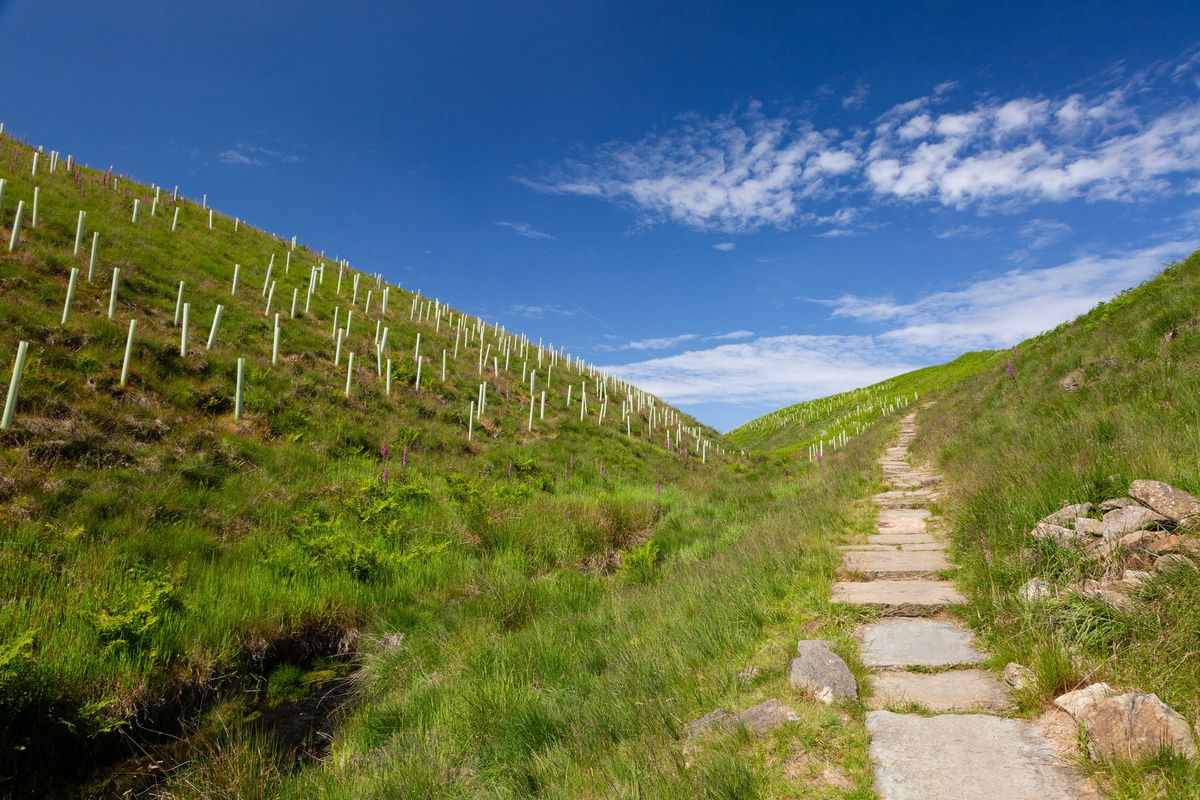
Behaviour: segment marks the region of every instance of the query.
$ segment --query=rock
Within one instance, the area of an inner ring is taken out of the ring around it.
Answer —
[[[1036,683],[1037,678],[1033,670],[1020,664],[1013,662],[1009,662],[1004,669],[1003,677],[1005,682],[1014,689],[1019,691]]]
[[[1118,538],[1132,532],[1161,527],[1169,522],[1168,518],[1150,509],[1137,506],[1128,506],[1110,511],[1104,515],[1102,535],[1106,538]]]
[[[1110,511],[1125,507],[1138,505],[1137,501],[1130,498],[1115,498],[1102,501],[1098,508],[1101,513],[1106,513]]]
[[[1020,598],[1026,602],[1034,602],[1051,597],[1054,593],[1052,588],[1048,582],[1041,578],[1030,578],[1018,591]]]
[[[858,695],[857,683],[843,660],[833,652],[826,640],[801,640],[797,647],[798,656],[789,663],[787,676],[790,685],[810,693],[820,702],[828,704],[841,699],[856,699]]]
[[[1075,520],[1074,527],[1076,537],[1093,537],[1103,535],[1103,522],[1087,517],[1080,517]]]
[[[1125,594],[1131,587],[1120,581],[1098,581],[1091,579],[1086,579],[1072,588],[1075,592],[1085,597],[1126,610],[1133,608],[1133,601]]]
[[[1118,694],[1108,683],[1098,682],[1081,689],[1066,693],[1056,698],[1053,704],[1066,711],[1078,720],[1099,701]]]
[[[1048,539],[1054,540],[1064,544],[1068,544],[1076,540],[1076,532],[1060,525],[1042,521],[1038,523],[1031,531],[1030,534],[1033,538],[1045,540]]]
[[[747,709],[737,715],[737,722],[753,734],[763,736],[786,724],[800,719],[798,714],[791,708],[783,704],[778,699],[771,699]]]
[[[1067,391],[1073,391],[1083,384],[1084,380],[1084,374],[1082,369],[1077,369],[1070,372],[1059,381],[1060,388]]]
[[[1080,719],[1087,735],[1089,753],[1092,758],[1117,758],[1138,759],[1154,755],[1165,748],[1179,755],[1193,757],[1197,751],[1191,729],[1183,717],[1151,693],[1130,692],[1122,695],[1100,698],[1083,713]]]
[[[1194,568],[1195,562],[1186,556],[1179,554],[1167,554],[1157,557],[1154,563],[1154,571],[1158,573],[1163,573],[1183,568]]]
[[[1148,571],[1126,569],[1122,574],[1121,582],[1134,586],[1140,585],[1153,577],[1153,573]]]
[[[1177,525],[1187,528],[1200,527],[1200,500],[1188,493],[1160,481],[1148,480],[1134,480],[1130,486],[1130,496],[1143,505],[1162,515]]]
[[[1040,522],[1060,526],[1065,526],[1073,523],[1076,518],[1083,517],[1093,512],[1094,506],[1089,502],[1074,504],[1065,506],[1053,513],[1043,518]]]

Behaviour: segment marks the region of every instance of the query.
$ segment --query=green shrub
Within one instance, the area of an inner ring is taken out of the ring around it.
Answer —
[[[619,574],[627,581],[640,584],[647,584],[656,581],[659,576],[660,551],[652,539],[628,550],[624,554]]]

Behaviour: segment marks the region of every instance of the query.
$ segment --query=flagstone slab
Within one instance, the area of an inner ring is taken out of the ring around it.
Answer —
[[[842,551],[871,551],[875,552],[888,551],[906,551],[911,552],[934,551],[944,551],[948,548],[945,543],[935,541],[931,542],[920,542],[908,544],[888,544],[868,543],[839,546]]]
[[[877,529],[882,533],[927,533],[926,521],[931,513],[926,509],[912,508],[910,509],[880,509],[877,521]]]
[[[869,753],[875,766],[876,790],[882,800],[1083,800],[1091,795],[1081,775],[1056,757],[1050,740],[1029,722],[978,714],[955,714],[926,717],[873,710],[867,714],[867,727],[872,739]]]
[[[898,550],[869,552],[853,551],[845,552],[843,562],[846,569],[875,578],[894,579],[930,578],[951,566],[943,552],[918,552]]]
[[[904,545],[939,542],[933,535],[926,533],[906,534],[894,533],[868,535],[867,539],[867,544],[887,544]]]
[[[973,633],[951,622],[923,619],[898,619],[884,620],[864,626],[858,631],[863,663],[870,668],[887,669],[921,666],[925,667],[946,666],[981,662],[986,657],[973,647]]]
[[[870,707],[877,709],[914,702],[934,712],[969,711],[1003,712],[1011,708],[1011,698],[1007,687],[989,672],[978,669],[968,669],[929,674],[892,671],[871,676],[873,694],[869,701]]]
[[[871,498],[875,503],[883,508],[915,508],[924,506],[936,498],[933,491],[925,489],[911,491],[901,491],[891,490],[876,494]]]
[[[930,616],[950,605],[965,603],[965,599],[950,581],[908,580],[875,580],[863,582],[840,581],[833,585],[832,602],[868,607],[890,616]]]

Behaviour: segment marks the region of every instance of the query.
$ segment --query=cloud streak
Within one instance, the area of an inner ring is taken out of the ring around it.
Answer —
[[[500,227],[506,228],[523,237],[536,240],[555,240],[554,236],[538,229],[529,223],[521,222],[498,221],[493,224]]]

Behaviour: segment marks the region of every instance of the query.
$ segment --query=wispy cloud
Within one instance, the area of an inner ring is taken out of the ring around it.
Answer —
[[[990,230],[984,226],[965,224],[959,224],[947,228],[935,229],[934,236],[939,239],[961,238],[966,239],[979,239],[989,235]]]
[[[736,247],[736,243],[732,242],[721,242],[713,245],[713,249],[721,251],[728,252],[733,251]]]
[[[700,338],[697,334],[687,333],[673,336],[648,338],[630,341],[619,344],[607,344],[596,346],[596,350],[604,352],[611,352],[632,350],[637,351],[660,350],[669,349]]]
[[[303,157],[297,154],[246,143],[238,143],[233,147],[218,153],[218,159],[224,163],[234,165],[262,166],[271,161],[290,164],[302,161]]]
[[[575,308],[568,308],[552,305],[535,305],[513,304],[508,307],[508,313],[532,319],[542,318],[549,315],[566,316],[573,316],[580,310]]]
[[[555,240],[554,236],[538,229],[529,223],[521,222],[498,221],[493,224],[511,230],[521,236],[527,238],[538,240]]]
[[[1005,347],[1071,319],[1125,289],[1153,276],[1170,260],[1185,256],[1200,246],[1200,240],[1166,242],[1111,256],[1084,256],[1052,267],[1014,270],[945,291],[933,292],[904,302],[891,297],[869,298],[851,295],[821,302],[832,309],[833,316],[860,322],[870,330],[858,335],[796,335],[761,337],[606,368],[676,403],[778,404],[831,394],[871,383],[973,349]]]
[[[697,229],[743,232],[769,227],[821,226],[840,206],[889,203],[934,204],[956,209],[1011,211],[1076,199],[1130,202],[1195,190],[1200,169],[1200,102],[1194,93],[1200,61],[1190,54],[1131,76],[1116,88],[1051,96],[994,96],[955,104],[954,82],[940,83],[926,95],[899,104],[877,117],[870,126],[848,132],[821,128],[801,113],[766,114],[759,103],[714,118],[688,114],[636,141],[610,142],[537,175],[518,179],[540,192],[602,199],[634,209],[641,224],[673,222]],[[843,236],[869,229],[861,218],[853,224],[832,224],[825,236]],[[842,102],[850,108],[861,102],[869,88],[862,82]]]
[[[700,230],[749,231],[768,225],[787,227],[802,213],[802,200],[822,194],[836,177],[855,169],[855,151],[833,143],[834,134],[817,131],[807,121],[785,117],[767,117],[758,103],[751,103],[743,114],[731,113],[710,119],[695,114],[682,116],[671,129],[655,132],[635,142],[609,142],[582,159],[570,161],[540,177],[520,179],[527,185],[542,192],[600,198],[633,207],[645,223],[672,220]]]
[[[842,107],[849,110],[858,109],[863,106],[870,91],[869,84],[860,79],[856,83],[854,88],[849,94],[842,98],[841,103]]]

